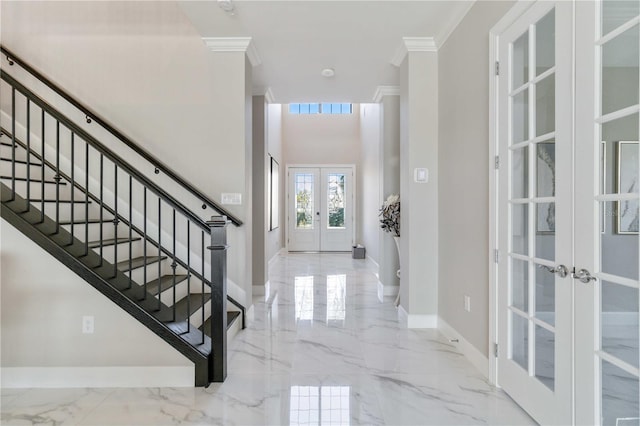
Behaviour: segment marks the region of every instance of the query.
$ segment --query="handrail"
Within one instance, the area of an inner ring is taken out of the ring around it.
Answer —
[[[42,162],[42,164],[52,170],[55,170],[61,178],[71,183],[77,189],[83,192],[86,190],[78,183],[73,181],[68,175],[61,171],[56,169],[56,166],[49,161],[41,157],[36,151],[30,154],[37,160]],[[118,220],[127,226],[131,227],[136,233],[143,234],[144,231],[137,227],[126,218],[118,214],[109,206],[103,204],[103,208],[118,218]],[[175,262],[184,268],[188,269],[193,276],[200,280],[202,280],[210,287],[212,287],[212,283],[199,273],[179,258],[174,258]],[[28,146],[5,128],[0,125],[0,134],[4,134],[11,138],[19,146],[26,150]],[[227,295],[227,300],[237,307],[242,312],[243,329],[245,322],[245,307],[229,295]],[[88,191],[88,196],[95,202],[99,203],[100,199]],[[147,236],[147,241],[153,245],[159,245],[154,239]],[[169,250],[164,247],[160,246],[161,251],[168,255],[172,254]],[[210,226],[208,231],[210,234]]]
[[[11,66],[14,62],[46,85],[64,99],[86,115],[89,123],[92,119],[135,152],[179,184],[190,193],[221,214],[226,216],[235,226],[241,226],[243,222],[200,191],[150,153],[141,147],[92,110],[77,100],[48,78],[35,69],[4,46],[0,44],[0,51],[6,56]]]
[[[10,84],[17,90],[43,109],[53,117],[83,139],[99,152],[114,163],[123,170],[138,179],[140,183],[152,190],[153,192],[174,208],[178,210],[205,231],[210,233],[210,229],[204,220],[197,216],[189,209],[144,175],[135,168],[106,147],[86,131],[78,126],[73,122],[44,100],[17,81],[3,70],[0,73],[0,78]]]

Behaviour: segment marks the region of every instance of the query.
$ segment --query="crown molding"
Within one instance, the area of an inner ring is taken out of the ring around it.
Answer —
[[[255,67],[261,64],[261,60],[254,43],[252,43],[252,37],[203,37],[202,39],[210,50],[214,52],[245,52],[252,66]]]
[[[398,67],[402,64],[406,55],[410,52],[437,52],[438,48],[433,37],[403,37],[401,42],[391,60],[391,64]]]
[[[265,99],[267,102],[267,103],[271,104],[275,103],[275,97],[270,87],[269,86],[265,92]]]
[[[254,86],[252,94],[254,96],[264,96],[267,103],[275,103],[275,97],[270,87],[264,88],[264,86]]]
[[[384,96],[400,96],[400,90],[399,86],[378,86],[375,93],[373,97],[373,102],[378,103],[382,102]]]

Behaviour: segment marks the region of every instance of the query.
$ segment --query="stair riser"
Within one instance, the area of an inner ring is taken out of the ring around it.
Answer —
[[[176,285],[176,290],[175,303],[187,296],[188,291],[187,280],[181,282]],[[161,293],[161,300],[164,304],[171,307],[174,303],[173,291],[171,287]],[[193,279],[191,291],[194,292]],[[199,291],[199,287],[197,287],[197,291]],[[193,310],[197,307],[192,307]]]
[[[145,280],[144,270],[145,268],[141,267],[133,270],[131,276],[133,281],[141,285],[152,280],[156,279],[160,276],[168,274],[172,272],[171,268],[169,267],[170,263],[166,260],[160,263],[160,272],[158,272],[158,262],[148,264],[146,267],[146,281]],[[155,252],[148,252],[147,255],[150,256],[157,256],[157,251]],[[129,276],[129,272],[125,271],[125,275]]]
[[[74,203],[72,206],[71,203],[59,203],[59,220],[63,221],[70,220],[71,216],[71,210],[74,209],[74,218],[85,218],[85,203]],[[44,211],[46,215],[55,220],[56,206],[56,202],[47,202],[43,204],[45,205]],[[95,202],[88,205],[89,217],[99,217],[100,208]],[[40,209],[41,203],[38,201],[32,201],[32,205],[33,205]],[[105,211],[103,213],[104,217],[113,217]]]
[[[190,323],[197,328],[203,324],[202,317],[202,309],[197,309],[192,314],[190,318]],[[209,300],[205,305],[204,314],[205,312],[204,319],[205,321],[210,317],[211,313],[211,303]],[[192,309],[195,309],[193,306]]]

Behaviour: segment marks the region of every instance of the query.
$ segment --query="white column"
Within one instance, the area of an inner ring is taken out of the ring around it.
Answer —
[[[401,219],[401,266],[402,270],[399,314],[402,321],[410,328],[437,328],[438,286],[438,131],[437,49],[432,38],[405,38],[395,62],[400,66],[400,169]],[[414,178],[417,168],[428,170],[428,182],[417,182]]]
[[[253,106],[252,93],[252,67],[261,63],[250,37],[209,37],[202,39],[212,52],[211,58],[212,70],[215,74],[210,90],[216,106],[215,114],[207,119],[216,123],[217,132],[209,136],[219,149],[215,153],[225,158],[226,170],[224,188],[221,192],[237,193],[241,194],[241,205],[224,205],[245,223],[240,227],[228,227],[229,246],[228,259],[229,295],[240,301],[248,310],[252,306],[253,280],[253,240],[252,209],[253,199],[252,113]]]
[[[379,168],[380,172],[379,207],[383,202],[390,194],[400,194],[400,88],[396,86],[379,86],[374,97],[374,102],[380,103],[380,123]],[[392,235],[379,229],[379,278],[378,297],[398,295],[399,290],[399,280],[397,276],[397,271],[400,267],[397,249]]]

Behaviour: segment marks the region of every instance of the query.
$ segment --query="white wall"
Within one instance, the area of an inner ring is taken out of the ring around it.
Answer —
[[[247,73],[250,85],[250,71],[242,53],[214,53],[209,51],[184,15],[174,2],[2,2],[2,43],[106,119],[211,198],[219,201],[221,192],[237,192],[243,194],[243,206],[229,206],[229,210],[245,221],[249,218],[250,184],[246,163],[250,151],[246,103]],[[250,235],[246,230],[230,227],[229,277],[242,286],[250,285],[245,262]],[[173,187],[167,178],[153,173],[153,165],[135,161],[135,157],[122,153],[142,172],[166,188]],[[208,219],[214,212],[198,208],[196,213]],[[100,133],[95,125],[83,125],[89,132]],[[113,142],[101,140],[112,148]]]
[[[42,368],[49,368],[48,372],[64,369],[68,385],[75,381],[84,380],[85,385],[105,385],[99,380],[117,380],[112,377],[127,374],[118,382],[110,381],[111,386],[147,386],[145,371],[152,367],[162,367],[167,374],[152,386],[192,386],[194,382],[194,368],[193,363],[88,284],[6,221],[2,220],[0,229],[2,245],[0,252],[2,292],[1,303],[1,327],[2,341],[1,350],[3,386],[33,386],[46,385]],[[82,334],[82,316],[95,316],[95,334]],[[78,375],[85,378],[77,377],[74,368],[84,368]],[[30,374],[34,367],[42,374]]]
[[[285,189],[286,179],[283,156],[282,145],[282,104],[269,104],[267,107],[267,153],[273,157],[279,164],[279,209],[280,215],[279,228],[268,231],[266,241],[266,247],[267,261],[273,259],[283,246],[284,236],[285,200]]]
[[[281,165],[282,175],[281,179],[286,180],[286,166],[297,164],[356,164],[356,211],[357,223],[362,221],[361,160],[360,115],[359,105],[353,104],[353,114],[289,114],[288,105],[282,105],[282,149],[285,165]],[[356,242],[361,241],[361,235],[356,231]]]
[[[361,242],[366,248],[367,256],[379,264],[381,259],[379,246],[381,229],[378,214],[381,204],[380,196],[381,174],[380,162],[381,128],[381,104],[360,104],[361,161],[360,174],[361,207],[362,205],[361,219],[358,224],[357,234],[361,236]]]
[[[438,313],[443,319],[484,355],[488,357],[488,333],[489,255],[488,251],[489,199],[489,101],[489,30],[506,12],[514,3],[509,1],[478,1],[472,8],[438,53],[439,57],[439,138],[438,161],[440,165],[439,194],[439,264],[440,282],[438,296]],[[464,294],[471,297],[471,312],[463,311]]]

